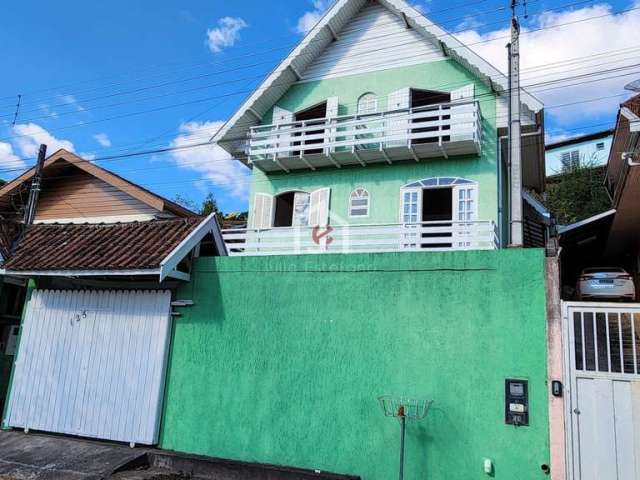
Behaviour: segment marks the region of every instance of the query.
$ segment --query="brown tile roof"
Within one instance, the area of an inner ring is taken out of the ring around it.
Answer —
[[[67,270],[109,270],[154,269],[158,268],[162,260],[204,220],[201,216],[166,220],[153,220],[145,222],[107,224],[37,224],[29,226],[14,253],[4,264],[5,270],[22,271]]]

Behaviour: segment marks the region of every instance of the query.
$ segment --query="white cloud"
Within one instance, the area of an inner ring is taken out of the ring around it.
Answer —
[[[96,154],[91,152],[82,152],[78,154],[78,156],[85,160],[90,161],[95,160],[96,156]]]
[[[40,144],[47,144],[47,156],[62,148],[71,152],[75,151],[73,143],[67,140],[62,140],[55,137],[42,127],[33,123],[27,124],[18,124],[13,127],[13,132],[16,136],[13,143],[21,155],[28,157],[35,157],[38,152]]]
[[[60,95],[59,93],[58,97],[62,102],[66,104],[74,107],[78,112],[82,112],[86,110],[83,106],[79,104],[74,95],[68,94]]]
[[[13,151],[12,145],[8,143],[0,142],[0,168],[8,170],[11,169],[22,169],[26,167],[26,163],[16,155]]]
[[[224,17],[219,19],[217,28],[209,29],[207,31],[207,42],[211,51],[215,53],[221,52],[223,48],[233,46],[240,37],[240,31],[248,26],[242,18]]]
[[[238,161],[233,159],[224,149],[217,145],[213,145],[172,151],[172,156],[178,167],[195,171],[202,175],[202,179],[225,190],[236,197],[244,199],[248,196],[249,184],[249,170]],[[181,124],[180,129],[181,134],[171,142],[171,147],[179,147],[201,143],[217,132],[224,122],[189,122]]]
[[[298,20],[296,30],[300,34],[306,34],[313,28],[322,17],[329,6],[333,2],[330,0],[312,0],[313,10],[305,12]]]
[[[112,143],[106,133],[98,133],[94,135],[93,136],[94,140],[103,147],[107,148],[111,147]]]
[[[547,85],[534,85],[540,83],[630,65],[637,63],[637,51],[629,50],[617,53],[606,53],[640,46],[637,33],[640,22],[640,11],[633,10],[610,16],[612,7],[604,2],[588,7],[560,12],[548,12],[534,18],[531,27],[522,29],[521,44],[522,86],[533,85],[526,88],[549,106],[587,100],[624,93],[623,86],[639,75],[620,75],[638,70],[631,69],[602,74],[602,77],[617,77],[593,82],[597,77],[580,78]],[[507,53],[505,47],[509,33],[508,28],[482,34],[472,29],[456,35],[463,42],[503,72],[507,72]],[[554,109],[546,111],[559,121],[570,122],[578,118],[614,113],[623,97],[615,97]],[[567,65],[567,61],[576,58],[580,59]],[[634,7],[640,7],[640,1],[636,0]]]

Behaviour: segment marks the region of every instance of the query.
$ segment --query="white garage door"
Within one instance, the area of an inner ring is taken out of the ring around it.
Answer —
[[[640,308],[635,304],[605,305],[596,303],[568,305],[569,354],[571,402],[569,412],[571,419],[573,480],[638,480],[640,476]]]
[[[28,305],[22,332],[5,422],[7,426],[143,444],[157,444],[170,332],[170,291],[69,291],[35,290]]]

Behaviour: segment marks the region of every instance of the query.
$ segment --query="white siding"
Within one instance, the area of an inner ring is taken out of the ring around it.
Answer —
[[[321,55],[312,62],[302,75],[304,81],[314,80],[386,69],[438,60],[444,58],[439,48],[411,29],[407,29],[404,21],[377,3],[366,5],[339,33],[338,38]]]
[[[22,428],[143,444],[157,444],[170,332],[170,291],[69,291],[35,290],[28,305],[22,332],[5,425]]]

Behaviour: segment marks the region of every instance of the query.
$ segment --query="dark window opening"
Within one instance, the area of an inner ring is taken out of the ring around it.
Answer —
[[[275,206],[274,227],[291,227],[293,223],[293,214],[294,198],[295,192],[286,192],[275,197]]]
[[[426,90],[411,89],[411,109],[422,107],[426,107],[432,105],[447,104],[451,101],[449,93]],[[433,109],[433,116],[413,120],[412,123],[417,124],[439,120],[438,119],[439,110]],[[438,131],[439,126],[430,126],[428,127],[418,127],[411,130],[412,133],[422,133]],[[412,140],[412,144],[438,143],[438,136]],[[442,137],[442,141],[450,141],[450,136],[446,135]],[[446,120],[450,119],[450,115],[443,115],[442,119]],[[451,128],[447,125],[442,127],[442,130],[448,130]],[[431,111],[428,109],[424,109],[425,112]]]
[[[451,226],[453,211],[453,192],[452,188],[434,188],[430,189],[423,189],[422,196],[422,222],[443,222],[441,223],[431,223],[427,226],[434,227],[446,227]],[[443,232],[437,232],[435,233],[423,233],[421,238],[434,238],[451,237],[451,233]],[[452,243],[424,243],[423,248],[450,248]]]
[[[302,111],[295,114],[295,121],[298,122],[303,121],[307,122],[305,126],[321,125],[324,127],[327,107],[326,101],[320,104]],[[312,130],[294,133],[294,137],[303,137],[302,140],[297,140],[293,142],[293,146],[305,145],[322,144],[325,140],[322,138],[304,140],[304,136],[321,135],[324,133],[324,128],[319,128],[318,130]],[[323,153],[323,148],[318,148],[316,149],[307,149],[303,151],[304,155]],[[297,151],[293,151],[293,156],[301,155],[299,150]],[[313,122],[313,120],[318,120],[317,122]]]

